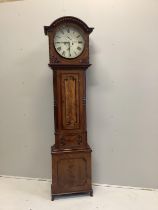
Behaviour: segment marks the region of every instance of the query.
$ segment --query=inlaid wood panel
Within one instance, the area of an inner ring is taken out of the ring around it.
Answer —
[[[55,133],[55,138],[57,143],[56,144],[56,148],[58,148],[62,150],[73,149],[81,149],[88,148],[87,139],[87,132],[83,132],[77,131],[79,132],[69,132]]]
[[[83,186],[86,182],[86,160],[83,158],[70,158],[66,159],[61,159],[58,163],[58,182],[60,186],[64,188],[64,187],[71,186],[71,187],[78,186]],[[64,177],[63,175],[64,173]]]
[[[82,135],[78,134],[79,135],[74,134],[71,134],[67,135],[61,135],[60,140],[60,148],[77,148],[82,145],[83,145],[83,141],[82,137],[83,139]]]
[[[77,152],[67,152],[63,153],[57,152],[52,154],[53,159],[52,159],[54,167],[53,175],[52,180],[53,180],[52,187],[52,193],[57,194],[65,192],[73,192],[77,190],[80,191],[85,190],[91,191],[91,164],[90,160],[91,156],[91,150],[83,150],[85,151]]]
[[[67,74],[62,74],[61,82],[62,84],[61,96],[62,100],[62,117],[63,129],[79,129],[80,127],[80,103],[79,105],[80,97],[80,93],[79,82],[80,84],[79,78],[79,74],[75,74],[65,73]]]
[[[82,68],[78,70],[58,70],[53,72],[54,90],[54,108],[55,126],[55,130],[59,132],[60,131],[77,130],[83,132],[86,130],[86,104],[85,85],[86,87],[85,80],[85,72]]]

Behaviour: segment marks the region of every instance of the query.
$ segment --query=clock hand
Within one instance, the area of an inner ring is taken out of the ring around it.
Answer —
[[[71,38],[67,36],[68,39],[73,40]]]
[[[62,43],[66,44],[71,42],[54,42],[60,44],[58,43]]]
[[[71,58],[70,47],[70,41],[69,43],[69,48],[66,50],[69,50],[69,55]]]

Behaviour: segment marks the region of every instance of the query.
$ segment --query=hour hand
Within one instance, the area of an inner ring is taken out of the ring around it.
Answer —
[[[73,40],[68,36],[66,37],[71,40]]]
[[[56,42],[54,43],[61,44],[59,43],[67,44],[70,42]]]

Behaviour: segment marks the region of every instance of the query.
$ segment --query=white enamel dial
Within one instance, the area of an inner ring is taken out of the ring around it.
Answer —
[[[54,39],[54,45],[56,50],[62,57],[67,58],[75,58],[79,56],[83,51],[84,50],[84,46],[85,42],[81,31],[74,27],[70,25],[64,25],[60,27],[59,27],[56,32]]]

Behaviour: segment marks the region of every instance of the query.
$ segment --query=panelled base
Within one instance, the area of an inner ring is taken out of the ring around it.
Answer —
[[[51,192],[52,200],[54,200],[54,196],[57,195],[73,194],[82,193],[89,193],[92,197],[93,193],[91,183],[91,148],[79,150],[72,151],[74,150],[64,150],[66,151],[55,150],[54,151],[52,147],[52,181]]]

